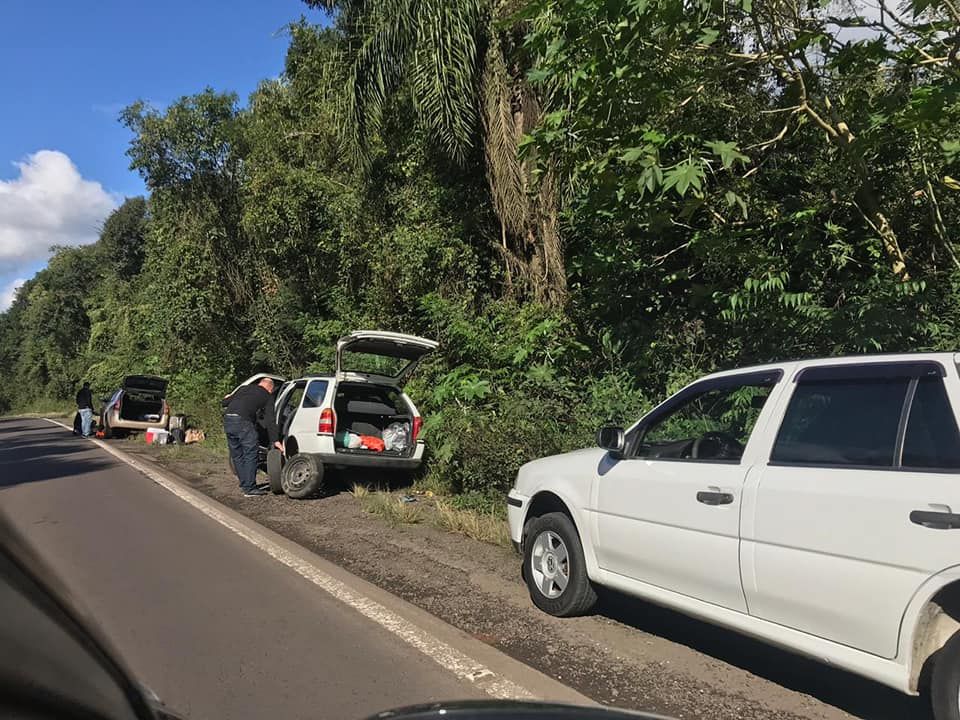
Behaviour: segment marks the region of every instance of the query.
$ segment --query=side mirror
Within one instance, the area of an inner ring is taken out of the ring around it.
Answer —
[[[625,434],[623,429],[619,427],[608,426],[600,429],[597,434],[597,445],[611,453],[616,458],[622,457],[625,450]]]

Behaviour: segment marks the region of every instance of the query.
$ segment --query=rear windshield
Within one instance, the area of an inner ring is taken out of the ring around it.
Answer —
[[[145,376],[128,376],[124,382],[124,387],[129,391],[137,391],[147,393],[163,393],[167,385],[167,381],[161,378]]]
[[[370,354],[345,350],[342,354],[342,371],[375,374],[390,377],[398,377],[411,361],[404,358]]]

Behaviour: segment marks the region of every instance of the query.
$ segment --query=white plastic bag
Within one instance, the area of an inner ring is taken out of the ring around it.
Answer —
[[[403,452],[409,448],[410,444],[410,429],[408,423],[400,422],[396,422],[391,424],[383,431],[382,436],[386,450],[390,451]]]

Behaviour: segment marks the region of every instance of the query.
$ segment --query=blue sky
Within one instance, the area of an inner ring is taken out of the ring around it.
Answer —
[[[244,102],[260,80],[280,74],[288,39],[283,28],[303,15],[317,23],[323,17],[298,0],[234,0],[227,2],[168,0],[158,3],[100,0],[94,2],[2,0],[0,11],[0,97],[4,97],[0,123],[0,311],[13,281],[29,277],[44,265],[49,244],[81,244],[94,239],[103,215],[124,197],[144,193],[143,182],[129,168],[125,153],[130,135],[117,121],[118,110],[140,98],[161,106],[209,86],[220,91],[234,90]]]

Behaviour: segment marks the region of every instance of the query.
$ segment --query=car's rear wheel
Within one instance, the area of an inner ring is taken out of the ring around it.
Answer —
[[[957,632],[939,652],[935,659],[931,679],[931,701],[935,720],[960,720],[960,632]]]
[[[324,466],[314,455],[301,453],[288,459],[281,472],[281,486],[284,493],[289,497],[295,499],[302,499],[322,494],[324,486]]]
[[[271,448],[268,452],[266,462],[270,488],[274,494],[283,494],[284,490],[281,480],[281,475],[283,467],[283,456],[281,452],[275,448]]]
[[[524,528],[524,575],[532,600],[537,607],[551,615],[566,617],[584,614],[590,611],[596,603],[597,597],[587,574],[583,550],[574,524],[565,513],[553,512],[530,520]]]

